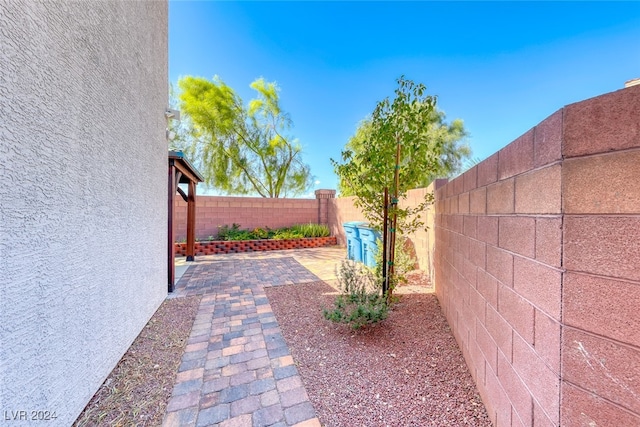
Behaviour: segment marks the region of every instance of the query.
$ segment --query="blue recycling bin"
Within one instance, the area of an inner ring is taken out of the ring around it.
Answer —
[[[345,232],[347,249],[347,258],[359,262],[363,262],[362,253],[362,244],[359,235],[359,226],[366,224],[361,221],[351,221],[343,224]]]
[[[362,247],[362,262],[368,267],[373,268],[377,265],[375,259],[378,249],[378,239],[380,239],[380,233],[364,224],[358,227],[358,233]]]

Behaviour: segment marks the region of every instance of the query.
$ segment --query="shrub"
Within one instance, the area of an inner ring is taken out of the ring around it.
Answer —
[[[251,240],[255,238],[250,231],[246,230],[240,230],[240,225],[234,222],[231,227],[225,225],[219,227],[218,234],[218,240],[223,240],[227,241],[236,240]]]
[[[364,265],[347,260],[343,260],[337,272],[340,294],[335,298],[333,310],[324,309],[323,314],[326,319],[338,323],[350,324],[353,329],[358,329],[365,325],[379,322],[387,318],[389,308],[385,297],[381,291],[381,281]]]
[[[255,238],[256,239],[265,239],[269,238],[273,236],[273,234],[272,230],[268,227],[263,228],[259,227],[252,229],[252,234]]]
[[[320,224],[309,223],[307,224],[303,224],[295,225],[290,228],[291,231],[298,232],[305,237],[326,237],[330,235],[330,231],[328,225]]]
[[[276,230],[273,236],[273,239],[280,240],[285,239],[289,239],[304,238],[305,236],[301,233],[297,231],[291,229],[285,228],[281,229]]]
[[[285,227],[273,230],[268,227],[257,227],[252,230],[240,230],[240,224],[234,223],[231,226],[225,225],[218,227],[218,233],[217,240],[223,240],[227,241],[238,240],[278,239],[292,239],[310,237],[325,237],[331,235],[328,226],[319,224],[305,224],[295,225],[291,227]],[[208,240],[212,240],[211,235]]]

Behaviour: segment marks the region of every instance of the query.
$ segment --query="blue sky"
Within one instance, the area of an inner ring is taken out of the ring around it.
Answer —
[[[486,158],[565,105],[622,88],[626,80],[640,77],[640,2],[202,2],[169,1],[169,80],[175,83],[180,76],[191,75],[211,78],[217,74],[247,102],[255,95],[249,84],[258,77],[279,83],[282,108],[290,114],[294,124],[291,134],[303,145],[304,157],[317,181],[314,188],[336,188],[336,180],[329,158],[336,159],[361,120],[371,113],[378,101],[391,96],[401,75],[427,86],[429,94],[438,95],[438,107],[446,113],[448,121],[461,117],[470,135],[468,141],[476,158]]]

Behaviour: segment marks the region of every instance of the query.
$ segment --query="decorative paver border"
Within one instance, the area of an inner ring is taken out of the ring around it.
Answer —
[[[337,239],[334,235],[327,237],[305,238],[296,239],[264,240],[228,241],[207,241],[195,242],[195,255],[209,255],[261,251],[286,250],[292,249],[315,248],[337,245]],[[175,252],[176,256],[186,256],[186,243],[178,242],[175,245]]]

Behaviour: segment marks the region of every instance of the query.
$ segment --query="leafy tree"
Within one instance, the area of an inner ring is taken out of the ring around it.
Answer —
[[[281,110],[278,95],[279,89],[276,84],[267,82],[262,78],[256,80],[249,86],[257,92],[257,98],[253,99],[245,106],[239,96],[217,76],[211,81],[203,78],[188,76],[180,79],[178,83],[180,90],[180,108],[191,123],[190,135],[191,147],[187,150],[203,173],[208,184],[229,194],[258,194],[263,197],[274,198],[300,194],[307,190],[312,182],[309,168],[301,159],[301,145],[285,133],[291,128],[290,116]]]
[[[450,130],[439,127],[445,116],[436,109],[436,97],[425,94],[426,87],[400,77],[393,101],[387,98],[378,103],[370,119],[360,126],[355,136],[357,143],[352,139],[343,152],[341,162],[331,159],[336,172],[340,179],[342,187],[355,196],[354,204],[362,210],[365,217],[378,229],[383,229],[383,194],[386,188],[391,192],[391,202],[389,206],[389,221],[390,239],[384,243],[388,251],[390,261],[388,271],[389,283],[395,283],[393,266],[396,232],[409,233],[424,225],[420,214],[431,201],[433,196],[428,194],[423,202],[417,206],[401,208],[398,204],[399,200],[406,197],[408,190],[418,187],[425,182],[425,176],[434,176],[444,170],[444,159],[455,137],[448,137]],[[452,127],[452,134],[463,136],[462,123]]]
[[[427,140],[433,145],[440,144],[441,146],[438,165],[434,165],[434,170],[425,171],[414,188],[427,187],[434,179],[454,176],[463,170],[471,154],[471,150],[465,139],[467,135],[462,120],[456,119],[447,125],[445,113],[434,108],[429,115],[425,128]],[[371,117],[362,121],[359,125],[354,136],[349,140],[345,148],[356,154],[363,149],[363,145],[371,138],[372,126]],[[353,196],[354,194],[350,185],[341,179],[338,184],[341,196]]]

